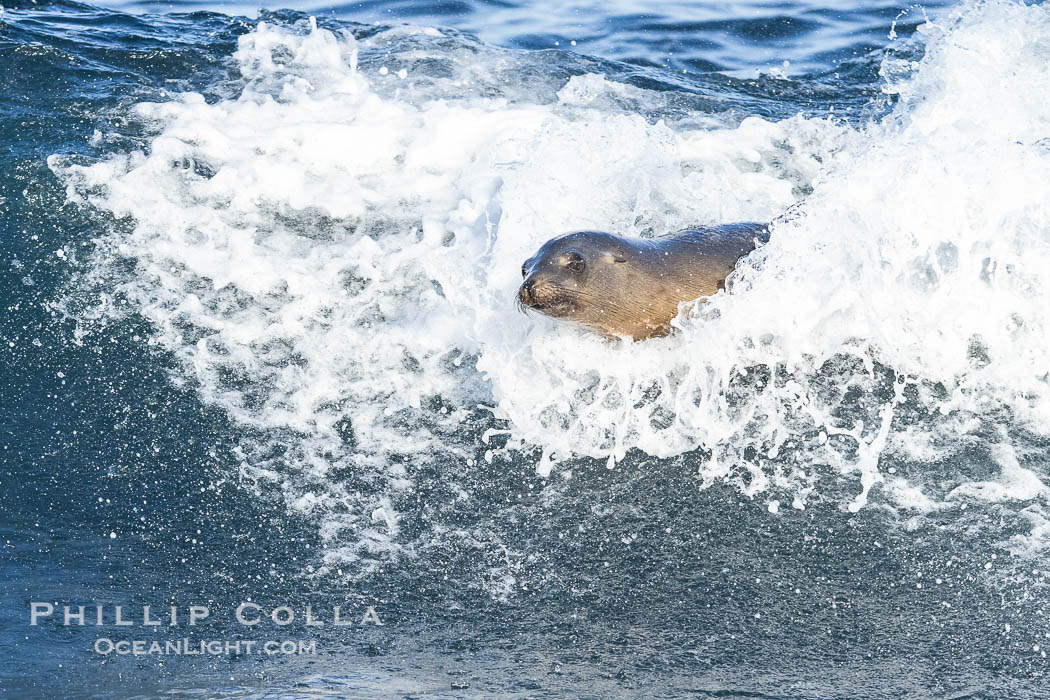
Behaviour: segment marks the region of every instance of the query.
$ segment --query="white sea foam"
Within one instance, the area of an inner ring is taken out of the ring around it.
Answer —
[[[399,58],[404,71],[357,68],[358,56],[406,33],[395,29],[362,42],[313,27],[259,26],[241,39],[235,57],[244,80],[241,93],[211,104],[193,93],[133,110],[156,131],[146,150],[86,166],[53,157],[52,166],[69,184],[69,196],[134,222],[109,240],[111,253],[138,263],[120,289],[155,327],[154,342],[177,356],[206,401],[224,407],[235,421],[269,436],[245,441],[242,476],[285,489],[291,507],[319,518],[334,563],[395,552],[400,525],[395,499],[411,487],[417,465],[449,456],[466,464],[473,439],[462,425],[480,402],[509,423],[508,451],[539,447],[541,475],[575,454],[615,463],[635,448],[659,457],[684,455],[705,483],[728,479],[749,495],[781,489],[798,509],[826,475],[853,480],[850,509],[862,508],[888,453],[919,461],[943,457],[987,423],[1012,422],[1038,434],[1049,431],[1050,287],[1050,13],[1046,8],[987,2],[942,25],[926,25],[927,53],[919,65],[886,64],[888,90],[900,100],[888,118],[860,129],[818,118],[649,120],[624,106],[662,97],[597,75],[580,75],[546,89],[493,91],[520,55],[499,51],[451,57],[451,74],[427,75],[425,62],[439,51],[422,44]],[[520,263],[551,235],[582,227],[649,236],[696,224],[773,219],[812,191],[735,276],[731,290],[683,313],[675,336],[643,343],[612,343],[514,310]],[[971,486],[972,497],[1045,498],[1040,475],[1024,470],[999,493]],[[921,491],[895,477],[891,492],[929,509]]]

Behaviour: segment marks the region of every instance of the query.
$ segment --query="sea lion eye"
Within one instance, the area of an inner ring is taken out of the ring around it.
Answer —
[[[568,261],[566,265],[572,272],[581,272],[585,266],[582,255],[574,251],[567,254]]]
[[[521,273],[523,278],[527,277],[528,271],[526,267],[522,267],[521,269]]]

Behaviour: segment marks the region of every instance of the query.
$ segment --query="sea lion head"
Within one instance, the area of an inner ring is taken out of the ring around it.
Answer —
[[[586,231],[567,234],[548,241],[531,257],[524,262],[522,269],[523,282],[518,290],[518,302],[523,311],[534,310],[550,316],[578,322],[609,336],[609,317],[613,311],[622,307],[623,292],[619,267],[628,260],[628,255],[624,240],[608,233]]]

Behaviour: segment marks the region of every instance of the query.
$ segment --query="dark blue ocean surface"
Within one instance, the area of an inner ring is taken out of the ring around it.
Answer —
[[[890,27],[896,20],[901,34],[908,34],[930,11],[936,14],[944,2],[910,5],[889,2],[835,3],[726,2],[722,3],[666,2],[593,3],[586,0],[550,5],[504,2],[408,2],[364,2],[339,5],[304,3],[295,8],[312,14],[370,24],[409,23],[413,25],[455,28],[500,46],[534,50],[557,48],[592,56],[690,73],[722,72],[781,66],[787,61],[794,73],[817,73],[839,68],[847,62],[885,48]],[[205,10],[255,17],[260,10],[255,4],[187,2],[146,2],[106,3],[138,12],[163,13]]]
[[[0,695],[7,697],[1048,697],[1050,474],[1046,384],[1046,179],[1050,125],[1044,90],[1050,20],[1044,6],[863,3],[567,3],[381,1],[286,10],[192,2],[92,5],[18,0],[0,10],[0,545]],[[593,226],[646,237],[696,222],[768,218],[801,210],[773,233],[774,245],[704,319],[668,339],[621,346],[516,313],[512,298],[522,254],[560,231]]]

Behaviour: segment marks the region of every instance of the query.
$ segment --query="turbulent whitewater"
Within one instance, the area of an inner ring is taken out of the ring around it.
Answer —
[[[68,196],[130,222],[106,238],[96,275],[107,275],[111,259],[131,260],[136,270],[97,311],[112,314],[118,295],[153,322],[151,342],[175,354],[203,397],[269,437],[246,443],[242,476],[286,489],[293,508],[317,513],[333,539],[350,527],[362,550],[388,550],[398,535],[397,493],[411,485],[413,462],[440,459],[472,464],[471,429],[489,411],[507,440],[484,454],[523,452],[546,478],[575,456],[598,459],[579,468],[613,467],[635,449],[657,458],[683,457],[704,484],[727,479],[749,496],[789,502],[799,509],[822,481],[849,478],[851,511],[864,505],[876,485],[902,506],[929,506],[942,498],[879,468],[889,456],[920,463],[943,460],[976,441],[991,450],[1004,470],[995,492],[1008,497],[1019,479],[1024,498],[1044,493],[1038,476],[1016,464],[1024,433],[1048,431],[1050,215],[1050,19],[1045,8],[990,4],[920,29],[927,48],[921,61],[885,57],[883,91],[897,99],[889,114],[867,123],[801,116],[775,121],[727,113],[662,115],[661,95],[593,74],[537,80],[533,91],[509,89],[502,76],[525,68],[520,54],[475,45],[433,29],[392,28],[361,38],[306,22],[285,28],[263,22],[239,40],[233,80],[220,100],[189,92],[131,110],[151,134],[145,147],[86,166],[55,155],[50,164],[68,183]],[[551,235],[590,228],[645,238],[693,225],[775,219],[772,241],[742,264],[726,293],[682,311],[674,337],[641,343],[613,343],[514,312],[519,262]],[[334,472],[368,471],[369,489],[351,492]],[[269,467],[275,442],[287,447]]]

